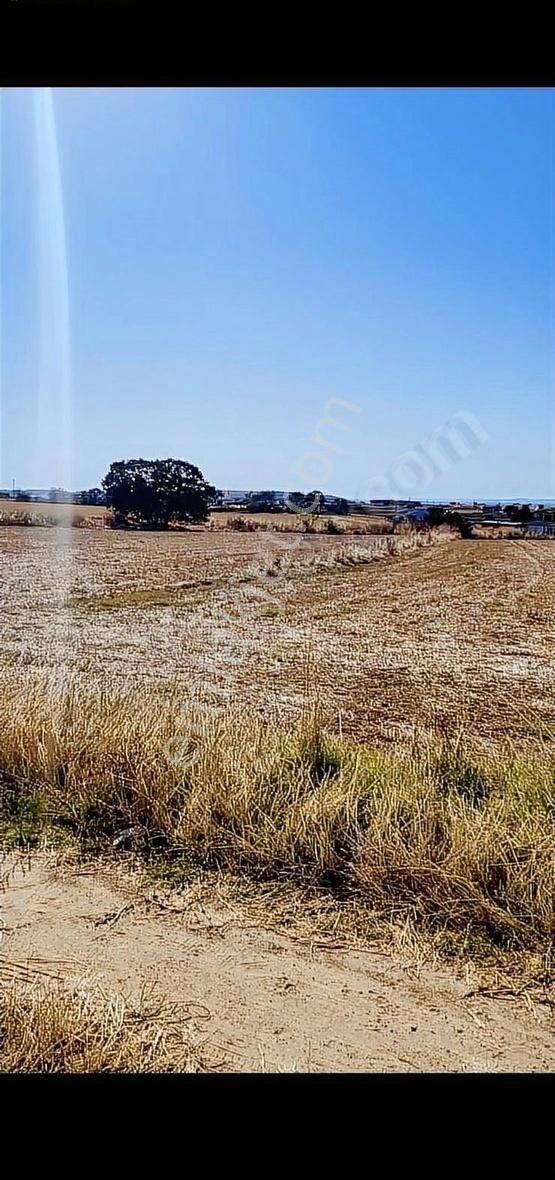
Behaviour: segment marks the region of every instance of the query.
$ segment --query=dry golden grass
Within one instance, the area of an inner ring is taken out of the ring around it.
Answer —
[[[215,530],[246,531],[256,531],[269,530],[281,532],[327,534],[325,533],[379,535],[393,533],[393,521],[385,517],[361,514],[343,515],[316,515],[281,512],[275,513],[236,512],[213,512],[210,518],[210,528]]]
[[[183,1031],[183,1020],[166,1004],[145,1000],[137,1007],[130,1006],[122,994],[108,996],[94,979],[87,979],[70,989],[38,983],[25,984],[9,982],[0,986],[0,1073],[103,1073],[198,1072],[204,1068],[203,1055]]]
[[[208,719],[203,712],[195,716],[180,696],[166,699],[162,709],[147,698],[90,697],[68,683],[59,695],[48,682],[32,680],[1,691],[0,765],[4,822],[23,835],[43,820],[62,823],[82,837],[122,841],[148,853],[157,847],[178,850],[193,863],[247,872],[255,877],[288,879],[354,895],[381,915],[409,918],[417,927],[449,929],[465,937],[471,929],[506,948],[546,949],[553,935],[554,791],[555,761],[541,746],[523,756],[499,747],[472,757],[460,737],[426,736],[399,750],[375,750],[325,735],[316,717],[307,714],[295,730],[274,729],[244,715]]]

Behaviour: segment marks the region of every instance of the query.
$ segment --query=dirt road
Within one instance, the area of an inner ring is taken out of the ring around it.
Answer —
[[[92,974],[109,990],[137,997],[144,987],[177,1004],[190,1031],[202,1042],[209,1065],[234,1071],[338,1072],[383,1071],[535,1072],[555,1069],[555,1022],[548,1006],[466,995],[469,989],[446,973],[426,970],[417,974],[408,961],[373,949],[349,952],[303,943],[258,923],[239,908],[212,909],[205,900],[189,899],[186,891],[172,894],[166,901],[140,888],[135,878],[55,865],[49,857],[39,856],[10,874],[0,895],[0,987],[25,978],[60,977],[68,983]]]

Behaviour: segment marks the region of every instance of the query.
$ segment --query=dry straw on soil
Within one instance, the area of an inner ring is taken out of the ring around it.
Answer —
[[[24,832],[43,820],[66,823],[81,837],[116,840],[151,852],[155,849],[177,850],[196,864],[240,870],[258,878],[283,877],[352,896],[388,917],[400,916],[428,929],[449,929],[465,936],[471,929],[501,947],[546,949],[553,935],[554,761],[541,747],[523,757],[500,749],[474,759],[451,737],[439,735],[414,741],[409,749],[377,751],[324,735],[315,716],[307,716],[293,732],[273,730],[245,715],[211,719],[191,716],[177,697],[157,707],[154,699],[90,697],[70,687],[59,697],[37,679],[0,694],[3,723],[0,738],[3,821]]]
[[[43,983],[23,985],[11,983],[0,988],[0,1073],[88,1073],[197,1072],[203,1068],[201,1055],[183,1031],[183,1021],[166,1005],[155,1002],[143,1002],[137,1007],[130,1006],[122,995],[107,996],[95,979],[83,981],[69,990]]]

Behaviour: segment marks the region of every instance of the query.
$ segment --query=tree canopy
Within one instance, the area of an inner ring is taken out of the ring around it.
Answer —
[[[471,539],[475,536],[472,524],[464,515],[459,512],[446,509],[440,505],[432,505],[428,508],[427,515],[427,522],[429,526],[433,528],[445,524],[457,530],[463,539]]]
[[[324,499],[323,492],[314,489],[313,491],[306,493],[295,491],[288,493],[287,498],[287,504],[289,507],[293,506],[294,510],[305,511],[318,514],[321,511]]]
[[[348,502],[345,498],[341,497],[336,497],[332,504],[332,510],[334,514],[341,515],[347,515],[349,512],[349,506]]]
[[[107,506],[112,507],[115,525],[143,528],[167,529],[170,524],[189,523],[200,523],[207,520],[210,506],[215,496],[215,488],[206,482],[199,468],[182,460],[168,458],[163,460],[130,459],[112,463],[108,472],[102,481]]]
[[[505,513],[511,521],[525,523],[531,520],[534,514],[529,504],[515,504],[505,504]]]
[[[85,506],[90,506],[103,507],[106,503],[106,497],[104,491],[100,488],[94,487],[92,488],[84,490],[76,494],[76,503]]]
[[[254,512],[270,512],[280,510],[281,506],[276,499],[276,493],[272,490],[262,490],[262,491],[250,493],[248,497],[248,505],[250,510]]]

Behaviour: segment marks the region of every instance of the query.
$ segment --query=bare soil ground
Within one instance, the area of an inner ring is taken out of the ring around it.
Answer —
[[[111,995],[123,992],[133,1001],[146,991],[177,1005],[178,1016],[197,1043],[205,1068],[238,1071],[519,1072],[552,1070],[555,1066],[555,1028],[549,1007],[509,995],[495,1001],[475,991],[470,981],[456,981],[449,973],[414,966],[405,958],[382,950],[378,944],[343,950],[340,943],[302,940],[273,925],[270,910],[264,920],[247,906],[211,902],[197,887],[169,896],[140,884],[132,873],[62,866],[49,857],[39,855],[3,877],[8,884],[0,898],[0,984],[56,981],[65,987],[92,975]]]

